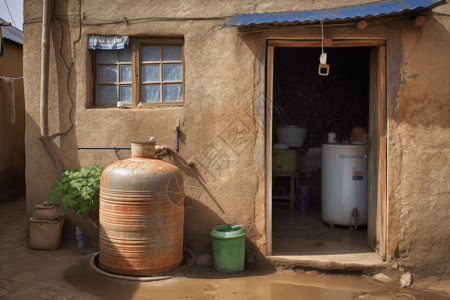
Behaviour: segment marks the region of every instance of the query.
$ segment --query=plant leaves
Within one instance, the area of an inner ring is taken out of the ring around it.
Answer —
[[[101,175],[105,167],[101,165],[91,165],[79,170],[74,167],[71,167],[61,175],[60,179],[56,180],[53,184],[52,188],[49,193],[51,197],[51,202],[54,203],[58,198],[64,211],[70,208],[74,209],[77,215],[85,216],[89,214],[98,215],[99,203],[99,195]]]

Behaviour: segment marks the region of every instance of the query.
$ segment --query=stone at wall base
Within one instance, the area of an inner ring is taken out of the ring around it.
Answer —
[[[402,275],[400,279],[400,287],[404,288],[407,287],[411,286],[411,285],[413,282],[413,278],[412,274],[408,272],[408,273]]]
[[[378,273],[378,274],[372,276],[371,279],[376,280],[380,282],[386,283],[390,283],[394,281],[388,276],[382,273]]]

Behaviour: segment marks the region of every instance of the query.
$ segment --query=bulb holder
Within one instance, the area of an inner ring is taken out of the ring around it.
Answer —
[[[329,75],[329,71],[330,67],[329,64],[319,64],[318,73],[318,74],[322,76],[327,76]]]
[[[319,63],[323,65],[327,64],[327,55],[326,53],[322,53],[320,56],[319,61],[321,62]]]

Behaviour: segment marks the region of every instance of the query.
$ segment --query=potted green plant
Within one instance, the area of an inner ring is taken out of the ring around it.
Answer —
[[[53,203],[58,199],[64,211],[70,208],[74,210],[77,216],[82,216],[92,221],[95,226],[98,227],[99,203],[99,192],[101,175],[105,167],[101,165],[89,165],[89,166],[79,169],[71,167],[62,174],[61,178],[55,181],[50,192],[51,199],[50,202]]]

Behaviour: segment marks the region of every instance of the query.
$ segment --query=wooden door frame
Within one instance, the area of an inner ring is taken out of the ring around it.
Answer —
[[[376,237],[377,243],[375,251],[384,259],[386,258],[387,246],[387,238],[388,234],[387,229],[387,198],[386,194],[387,190],[387,151],[386,147],[387,143],[387,116],[386,112],[387,106],[386,95],[386,41],[383,39],[353,39],[349,40],[333,40],[331,47],[370,47],[377,48],[378,57],[376,74],[380,77],[375,90],[371,91],[371,101],[378,101],[377,105],[378,113],[369,112],[369,124],[371,119],[376,117],[378,121],[378,127],[379,136],[375,137],[378,143],[377,172],[376,180],[377,184],[376,223]],[[274,47],[321,47],[321,40],[303,40],[275,39],[273,40],[267,40],[266,51],[266,110],[265,114],[266,118],[265,147],[266,174],[265,178],[266,194],[266,255],[271,257],[272,253],[272,158],[273,114],[273,91]]]
[[[369,155],[373,156],[369,158],[369,212],[368,235],[368,245],[378,253],[385,261],[387,253],[387,198],[386,193],[387,179],[387,120],[386,109],[387,105],[386,98],[386,45],[381,45],[371,49],[370,54],[370,81],[369,112],[370,112],[369,123],[370,148]],[[377,174],[376,180],[370,180],[370,174]]]

